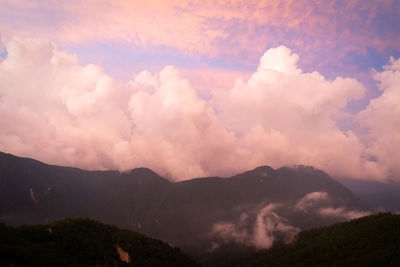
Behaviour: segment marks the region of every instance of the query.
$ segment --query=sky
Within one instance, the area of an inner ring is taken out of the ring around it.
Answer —
[[[400,0],[274,1],[190,1],[172,0],[126,1],[0,0],[0,151],[30,157],[52,164],[73,166],[88,169],[113,169],[124,170],[145,166],[173,180],[181,180],[205,176],[227,176],[263,165],[273,166],[312,165],[334,176],[371,180],[400,182],[400,28]]]

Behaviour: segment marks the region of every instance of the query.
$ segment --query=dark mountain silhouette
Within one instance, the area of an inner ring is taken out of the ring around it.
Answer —
[[[296,229],[307,229],[322,226],[349,219],[345,212],[355,210],[367,210],[367,206],[357,198],[347,189],[324,172],[310,167],[299,166],[290,168],[286,167],[275,170],[266,165],[229,178],[208,177],[179,182],[171,182],[146,168],[140,168],[125,172],[111,171],[88,171],[75,168],[48,165],[35,160],[18,157],[0,152],[0,221],[12,225],[47,223],[66,218],[87,217],[143,233],[151,237],[163,240],[186,251],[204,261],[209,255],[235,243],[241,246],[255,246],[251,236],[257,235],[254,229],[258,217],[268,216],[259,212],[268,212],[279,222]],[[246,225],[243,229],[247,234],[246,240],[242,242],[231,232],[232,238],[225,232],[219,233],[215,231],[217,224],[226,222],[230,225]],[[285,234],[270,230],[268,238],[281,239],[286,238]],[[322,199],[304,199],[307,194],[316,193]],[[297,209],[303,198],[303,210]],[[265,209],[271,203],[278,204],[275,206]],[[322,214],[322,208],[326,208]]]
[[[238,263],[234,266],[334,266],[400,266],[400,251],[398,245],[400,241],[400,216],[387,213],[369,216],[347,222],[340,223],[327,227],[300,232],[295,241],[289,244],[276,244],[271,249],[253,254],[249,258]]]
[[[88,219],[67,219],[46,225],[22,226],[15,228],[0,224],[0,266],[7,266],[175,266],[197,266],[199,265],[176,249],[161,241],[149,238],[142,234],[127,230],[122,230],[112,225],[108,225]]]

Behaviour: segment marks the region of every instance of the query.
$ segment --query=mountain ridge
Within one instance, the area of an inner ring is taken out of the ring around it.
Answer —
[[[326,225],[363,214],[368,210],[368,206],[357,198],[346,188],[323,171],[304,166],[283,167],[276,170],[266,165],[226,178],[210,177],[174,182],[168,180],[147,168],[137,168],[126,172],[112,171],[88,171],[76,168],[49,165],[30,159],[16,157],[9,154],[0,153],[0,221],[13,225],[46,223],[65,218],[87,217],[143,233],[153,238],[160,239],[181,248],[190,255],[200,251],[205,255],[213,248],[219,249],[230,243],[235,242],[242,246],[256,246],[255,237],[257,224],[271,218],[290,229],[308,229]],[[286,233],[277,233],[279,228],[264,233],[264,238],[273,240],[285,237]],[[238,240],[236,230],[245,235],[243,240]],[[228,233],[221,227],[230,226]]]

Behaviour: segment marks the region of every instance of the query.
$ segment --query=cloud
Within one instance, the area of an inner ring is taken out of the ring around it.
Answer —
[[[308,224],[304,225],[304,221],[308,220],[313,223],[318,222],[318,225],[335,223],[370,215],[370,211],[355,210],[347,207],[337,207],[331,200],[327,192],[311,192],[298,200],[294,205],[290,203],[270,203],[255,212],[242,213],[240,219],[235,222],[218,222],[213,225],[210,235],[214,240],[209,251],[215,250],[225,243],[234,242],[259,249],[267,249],[271,247],[275,240],[290,242],[301,230],[298,226],[309,228]]]
[[[151,78],[146,82],[158,84],[152,91],[141,91],[131,96],[129,104],[130,115],[135,125],[134,133],[131,139],[131,146],[138,151],[143,151],[139,158],[144,159],[147,165],[154,166],[161,164],[167,164],[170,173],[175,177],[191,177],[207,175],[210,170],[205,168],[216,169],[217,165],[214,158],[229,152],[235,145],[234,136],[225,130],[215,116],[212,108],[203,100],[198,97],[188,80],[181,78],[179,72],[172,67],[165,67],[156,78]],[[134,81],[133,84],[139,88],[143,87],[142,82]]]
[[[351,131],[343,132],[337,127],[335,118],[343,113],[343,109],[349,101],[362,97],[364,90],[363,86],[354,79],[338,77],[333,80],[326,80],[319,72],[305,73],[297,66],[298,56],[285,47],[282,46],[268,50],[261,59],[259,67],[246,83],[239,79],[232,90],[219,90],[214,93],[213,103],[218,112],[218,119],[239,137],[238,144],[243,154],[253,166],[261,165],[267,162],[274,167],[278,166],[296,164],[300,162],[307,165],[312,165],[325,170],[334,175],[347,175],[356,176],[363,173],[363,165],[359,156],[363,148],[355,134]],[[337,168],[338,164],[342,167]]]
[[[297,202],[294,208],[294,210],[299,211],[306,212],[311,208],[317,203],[323,202],[329,199],[328,196],[329,195],[325,192],[313,192],[306,195]]]
[[[348,220],[366,216],[372,213],[369,211],[354,210],[343,207],[333,207],[334,203],[331,201],[329,196],[327,192],[313,192],[306,195],[302,198],[298,200],[294,207],[293,211],[298,212],[317,215],[325,217],[330,217],[335,219],[344,220]]]
[[[400,172],[400,82],[400,59],[390,58],[390,65],[385,65],[382,72],[375,72],[374,77],[379,83],[379,89],[383,92],[378,98],[371,100],[367,107],[357,115],[356,120],[364,127],[369,130],[363,137],[366,147],[364,157],[371,158],[375,160],[370,163],[375,170],[377,177],[388,177],[391,179],[398,179]]]
[[[371,215],[371,212],[367,211],[347,210],[346,209],[342,207],[336,208],[326,207],[328,208],[323,208],[319,209],[319,214],[322,216],[332,217],[341,218],[345,220],[350,220],[369,215]]]
[[[362,125],[371,128],[370,135],[361,137],[350,131],[343,132],[336,125],[336,118],[347,114],[342,111],[349,101],[360,98],[364,92],[363,86],[354,79],[338,77],[330,81],[317,72],[305,73],[296,65],[300,57],[284,46],[268,50],[262,57],[258,68],[247,81],[237,79],[233,88],[206,88],[207,97],[201,97],[190,80],[186,79],[179,70],[172,66],[164,67],[159,73],[141,72],[128,82],[121,82],[106,74],[98,65],[82,65],[77,56],[61,50],[53,43],[45,39],[14,38],[7,45],[8,55],[0,64],[0,150],[56,164],[74,166],[89,169],[127,169],[144,166],[177,180],[210,175],[228,175],[266,164],[276,167],[294,164],[312,165],[327,171],[332,175],[386,178],[385,173],[400,173],[395,164],[399,154],[396,150],[398,130],[396,125],[398,104],[393,100],[397,95],[398,73],[396,61],[382,73],[377,73],[376,77],[382,81],[383,95],[372,102],[365,112],[357,117]],[[387,136],[391,143],[378,139],[380,135]],[[379,123],[387,127],[382,130],[373,123]],[[372,160],[368,155],[375,155],[379,161]]]
[[[121,83],[106,74],[98,66],[90,65],[82,66],[76,56],[60,51],[52,42],[36,39],[15,39],[7,44],[9,55],[0,65],[1,96],[0,107],[2,129],[0,133],[0,150],[32,157],[51,163],[76,166],[92,169],[107,169],[112,168],[125,169],[142,166],[148,166],[163,174],[182,179],[208,174],[203,165],[213,166],[213,156],[224,155],[234,144],[234,138],[217,121],[211,108],[198,97],[188,80],[181,77],[179,71],[172,67],[166,67],[159,73],[153,75],[147,72],[142,72],[133,80],[127,83]]]
[[[300,230],[299,228],[289,225],[286,219],[278,215],[275,210],[280,207],[280,204],[270,203],[257,212],[255,221],[252,230],[249,230],[247,223],[248,216],[245,212],[242,215],[239,223],[222,222],[214,224],[211,235],[220,238],[225,242],[233,241],[248,246],[253,246],[259,249],[267,249],[271,247],[277,235],[280,234],[284,236],[287,240],[291,240]]]
[[[381,51],[396,49],[400,38],[396,25],[380,18],[380,14],[398,23],[396,11],[398,7],[394,1],[364,1],[360,0],[328,2],[322,1],[227,1],[190,1],[182,0],[166,1],[152,0],[145,3],[138,1],[99,1],[87,0],[84,5],[78,0],[46,2],[22,0],[24,1],[2,1],[0,5],[0,27],[9,38],[14,35],[46,37],[61,43],[75,43],[116,42],[144,47],[155,46],[167,46],[185,53],[234,59],[239,62],[252,63],[256,60],[266,47],[272,47],[284,43],[307,55],[306,60],[316,64],[330,65],[339,57],[352,53],[364,53],[371,48]],[[348,66],[342,64],[343,69]]]
[[[257,248],[261,249],[265,249],[271,247],[275,238],[274,235],[277,232],[285,234],[286,238],[290,239],[301,230],[296,227],[289,225],[285,219],[273,211],[280,206],[278,204],[270,203],[261,210],[257,215],[255,227],[254,232],[254,244]]]
[[[241,229],[237,227],[234,223],[226,222],[221,222],[213,225],[213,229],[211,234],[212,236],[216,236],[223,239],[226,242],[234,241],[235,242],[244,245],[251,245],[251,238],[249,234],[246,229]],[[219,243],[214,242],[212,245],[213,250],[214,250],[220,246]]]
[[[3,43],[2,44],[1,33],[0,36],[0,54],[4,53],[6,49]]]

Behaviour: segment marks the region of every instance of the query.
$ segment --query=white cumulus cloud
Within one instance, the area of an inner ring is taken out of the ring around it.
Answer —
[[[368,133],[363,137],[366,143],[365,156],[376,159],[370,163],[370,168],[375,171],[375,176],[382,178],[387,177],[391,179],[399,179],[400,175],[400,84],[400,59],[390,58],[390,65],[385,65],[382,72],[375,72],[374,77],[379,83],[379,88],[382,92],[381,96],[375,99],[371,100],[367,108],[357,115],[357,119],[361,125],[367,129]]]
[[[400,172],[396,163],[399,158],[398,97],[399,61],[394,61],[380,73],[376,73],[376,78],[381,82],[382,96],[372,101],[369,107],[357,116],[361,124],[370,129],[369,135],[360,137],[351,131],[343,132],[337,127],[335,119],[343,114],[343,109],[349,101],[360,98],[364,92],[363,86],[355,79],[338,77],[328,81],[319,72],[305,73],[297,66],[299,56],[282,46],[268,50],[261,59],[259,67],[247,81],[237,80],[233,88],[221,90],[210,88],[210,99],[202,98],[187,79],[175,67],[167,66],[158,73],[140,72],[130,82],[123,83],[106,74],[99,66],[82,64],[76,56],[61,50],[53,43],[47,40],[14,38],[6,44],[8,55],[0,64],[0,150],[22,156],[32,157],[49,163],[74,166],[90,169],[126,169],[144,166],[177,180],[209,175],[227,175],[266,164],[276,167],[294,164],[312,165],[335,175],[343,175],[356,177],[377,176],[382,179]]]

